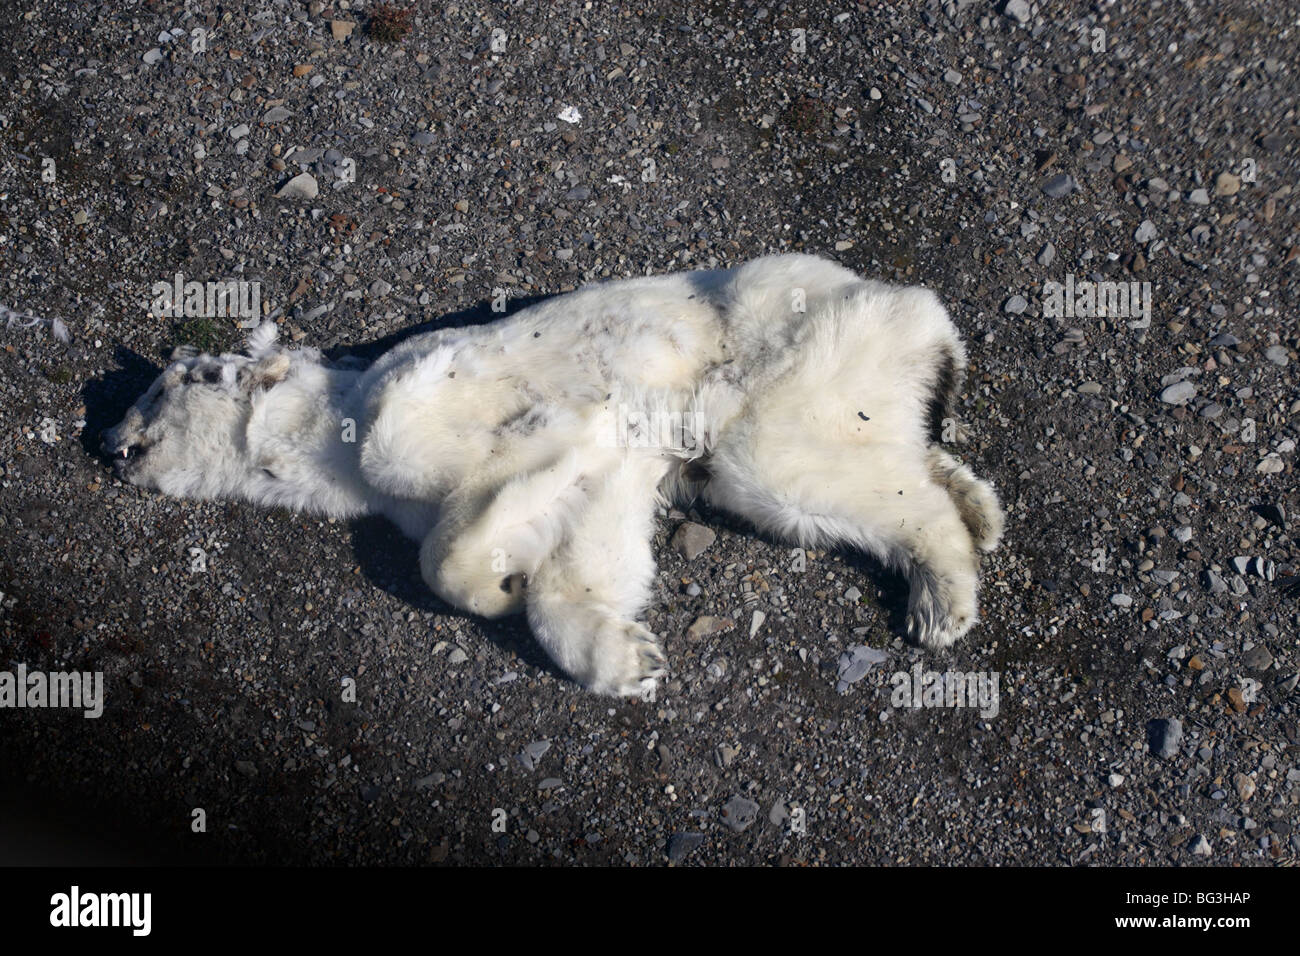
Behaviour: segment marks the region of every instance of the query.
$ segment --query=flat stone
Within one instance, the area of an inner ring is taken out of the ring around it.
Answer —
[[[1022,24],[1028,23],[1031,18],[1031,11],[1029,3],[1025,0],[1008,0],[1003,9],[1003,14],[1008,17],[1013,19]]]
[[[734,795],[723,805],[721,814],[722,822],[734,832],[742,832],[754,823],[759,812],[758,804],[739,795]]]
[[[1181,405],[1192,399],[1196,395],[1197,389],[1194,383],[1185,380],[1171,385],[1162,390],[1159,396],[1160,401],[1168,404]]]
[[[301,173],[288,181],[276,194],[277,198],[288,199],[312,199],[317,197],[319,189],[316,179],[309,173]]]
[[[1149,742],[1150,750],[1154,755],[1163,759],[1170,759],[1176,755],[1183,736],[1182,722],[1176,718],[1166,718],[1151,721],[1148,725]]]
[[[1051,198],[1062,198],[1073,192],[1077,185],[1071,176],[1063,173],[1053,177],[1042,184],[1041,189],[1044,194]]]
[[[1241,185],[1241,181],[1239,177],[1233,174],[1226,172],[1222,172],[1216,178],[1214,192],[1214,196],[1231,196],[1236,194],[1240,189]]]
[[[670,862],[677,863],[683,860],[704,843],[704,834],[697,832],[679,832],[672,834],[668,841],[667,854]]]
[[[889,655],[885,651],[863,645],[852,645],[838,658],[837,688],[841,693],[868,674],[874,666],[889,660]]]
[[[670,545],[684,558],[689,561],[693,560],[710,547],[716,539],[716,533],[708,527],[692,522],[684,522],[676,531]]]
[[[699,618],[688,628],[686,637],[689,641],[696,642],[710,636],[728,631],[734,626],[734,622],[729,618],[725,618],[705,615]]]
[[[1266,670],[1271,666],[1274,660],[1273,656],[1266,646],[1258,643],[1243,655],[1243,660],[1247,667],[1254,670]]]

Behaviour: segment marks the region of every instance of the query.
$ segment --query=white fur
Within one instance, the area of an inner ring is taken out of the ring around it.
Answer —
[[[180,355],[105,440],[110,451],[141,450],[119,466],[124,479],[177,496],[234,497],[341,517],[383,513],[420,544],[420,570],[433,591],[458,608],[489,617],[524,611],[539,642],[564,670],[597,692],[628,696],[650,690],[666,666],[658,642],[636,619],[649,600],[655,568],[649,545],[656,503],[700,497],[784,541],[811,547],[843,545],[863,550],[909,575],[908,631],[923,644],[943,648],[976,622],[977,551],[996,547],[1003,519],[993,489],[933,442],[927,417],[947,402],[940,379],[946,365],[953,389],[965,365],[965,351],[947,314],[932,292],[871,282],[819,257],[788,255],[763,258],[733,269],[611,282],[550,299],[491,325],[415,335],[363,369],[324,363],[315,350],[284,351],[270,323],[252,333],[247,356]],[[690,423],[684,444],[665,447],[644,441],[653,424],[675,415]],[[634,427],[616,431],[626,412]]]

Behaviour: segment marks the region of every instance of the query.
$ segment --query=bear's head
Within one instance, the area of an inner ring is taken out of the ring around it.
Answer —
[[[214,356],[183,346],[174,352],[168,365],[117,426],[103,432],[103,450],[114,458],[117,476],[127,482],[178,497],[211,498],[234,494],[248,487],[261,469],[248,453],[247,432],[254,402],[262,392],[286,378],[291,366],[290,354],[275,344],[276,329],[273,323],[265,323],[251,334],[246,355],[225,354]]]

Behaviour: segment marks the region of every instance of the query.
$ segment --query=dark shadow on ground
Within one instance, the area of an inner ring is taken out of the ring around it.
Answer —
[[[407,538],[385,517],[372,516],[356,520],[351,524],[354,559],[361,569],[362,575],[373,585],[387,592],[418,611],[463,617],[474,621],[485,636],[498,646],[517,655],[527,665],[546,671],[563,680],[571,679],[555,666],[534,639],[522,614],[495,620],[475,618],[442,601],[425,584],[419,572],[419,544]]]
[[[162,368],[129,348],[119,347],[113,352],[118,368],[84,382],[81,392],[86,424],[80,435],[80,443],[88,455],[107,463],[107,456],[102,453],[100,442],[103,431],[116,425],[139,397],[162,371]]]
[[[13,780],[0,789],[0,866],[146,866],[212,864],[226,862],[200,840],[173,836],[174,827],[145,825],[138,820],[138,808],[127,808],[116,799],[96,793],[93,804],[76,791],[56,792],[28,779],[20,785]]]
[[[888,568],[864,553],[847,548],[824,549],[819,547],[813,550],[831,550],[843,556],[846,564],[880,595],[879,606],[886,616],[890,637],[901,636],[911,644],[916,643],[906,637],[906,614],[908,603],[909,587],[906,577],[900,572]],[[724,529],[741,536],[758,538],[780,548],[788,549],[792,546],[757,531],[745,520],[713,508],[700,500],[689,507],[692,519],[716,529]],[[864,594],[872,594],[868,587],[858,586]]]

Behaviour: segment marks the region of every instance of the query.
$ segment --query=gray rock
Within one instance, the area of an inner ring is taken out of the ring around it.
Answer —
[[[1255,670],[1266,670],[1271,666],[1274,660],[1273,656],[1266,646],[1257,644],[1243,654],[1243,661],[1248,668]]]
[[[704,841],[704,834],[697,832],[676,832],[668,840],[667,855],[670,862],[677,863],[682,861],[699,847]]]
[[[1025,297],[1017,294],[1010,297],[1004,305],[1004,311],[1011,314],[1021,314],[1027,309],[1028,303]]]
[[[276,198],[287,199],[315,199],[319,193],[318,183],[313,175],[304,172],[290,179],[276,194]]]
[[[692,522],[685,522],[677,528],[670,545],[684,558],[689,561],[693,560],[710,547],[716,539],[716,533],[708,527]]]
[[[852,645],[838,658],[837,688],[841,693],[854,683],[862,679],[876,665],[888,660],[889,654],[885,651],[863,645]]]
[[[722,822],[734,832],[742,832],[754,823],[759,812],[758,804],[739,795],[734,795],[723,805],[721,813]]]
[[[1276,365],[1284,367],[1289,363],[1289,357],[1286,349],[1280,345],[1273,345],[1264,350],[1264,357]]]
[[[1053,177],[1042,184],[1041,191],[1050,198],[1062,198],[1073,192],[1076,188],[1076,183],[1070,175],[1063,173]]]
[[[1149,743],[1150,751],[1155,755],[1163,759],[1170,759],[1176,755],[1183,736],[1182,722],[1176,718],[1166,718],[1151,721],[1148,725]]]
[[[1004,15],[1017,21],[1022,24],[1028,23],[1031,18],[1031,9],[1027,0],[1008,0],[1003,8]]]
[[[1167,404],[1181,405],[1192,399],[1197,394],[1197,386],[1192,382],[1185,380],[1175,383],[1163,389],[1159,396],[1159,400]]]
[[[414,789],[421,791],[429,789],[432,787],[441,785],[446,779],[446,774],[436,771],[432,773],[418,778],[413,783]]]
[[[529,771],[535,770],[538,762],[549,750],[551,746],[550,741],[542,740],[528,744],[518,756],[519,762]]]

